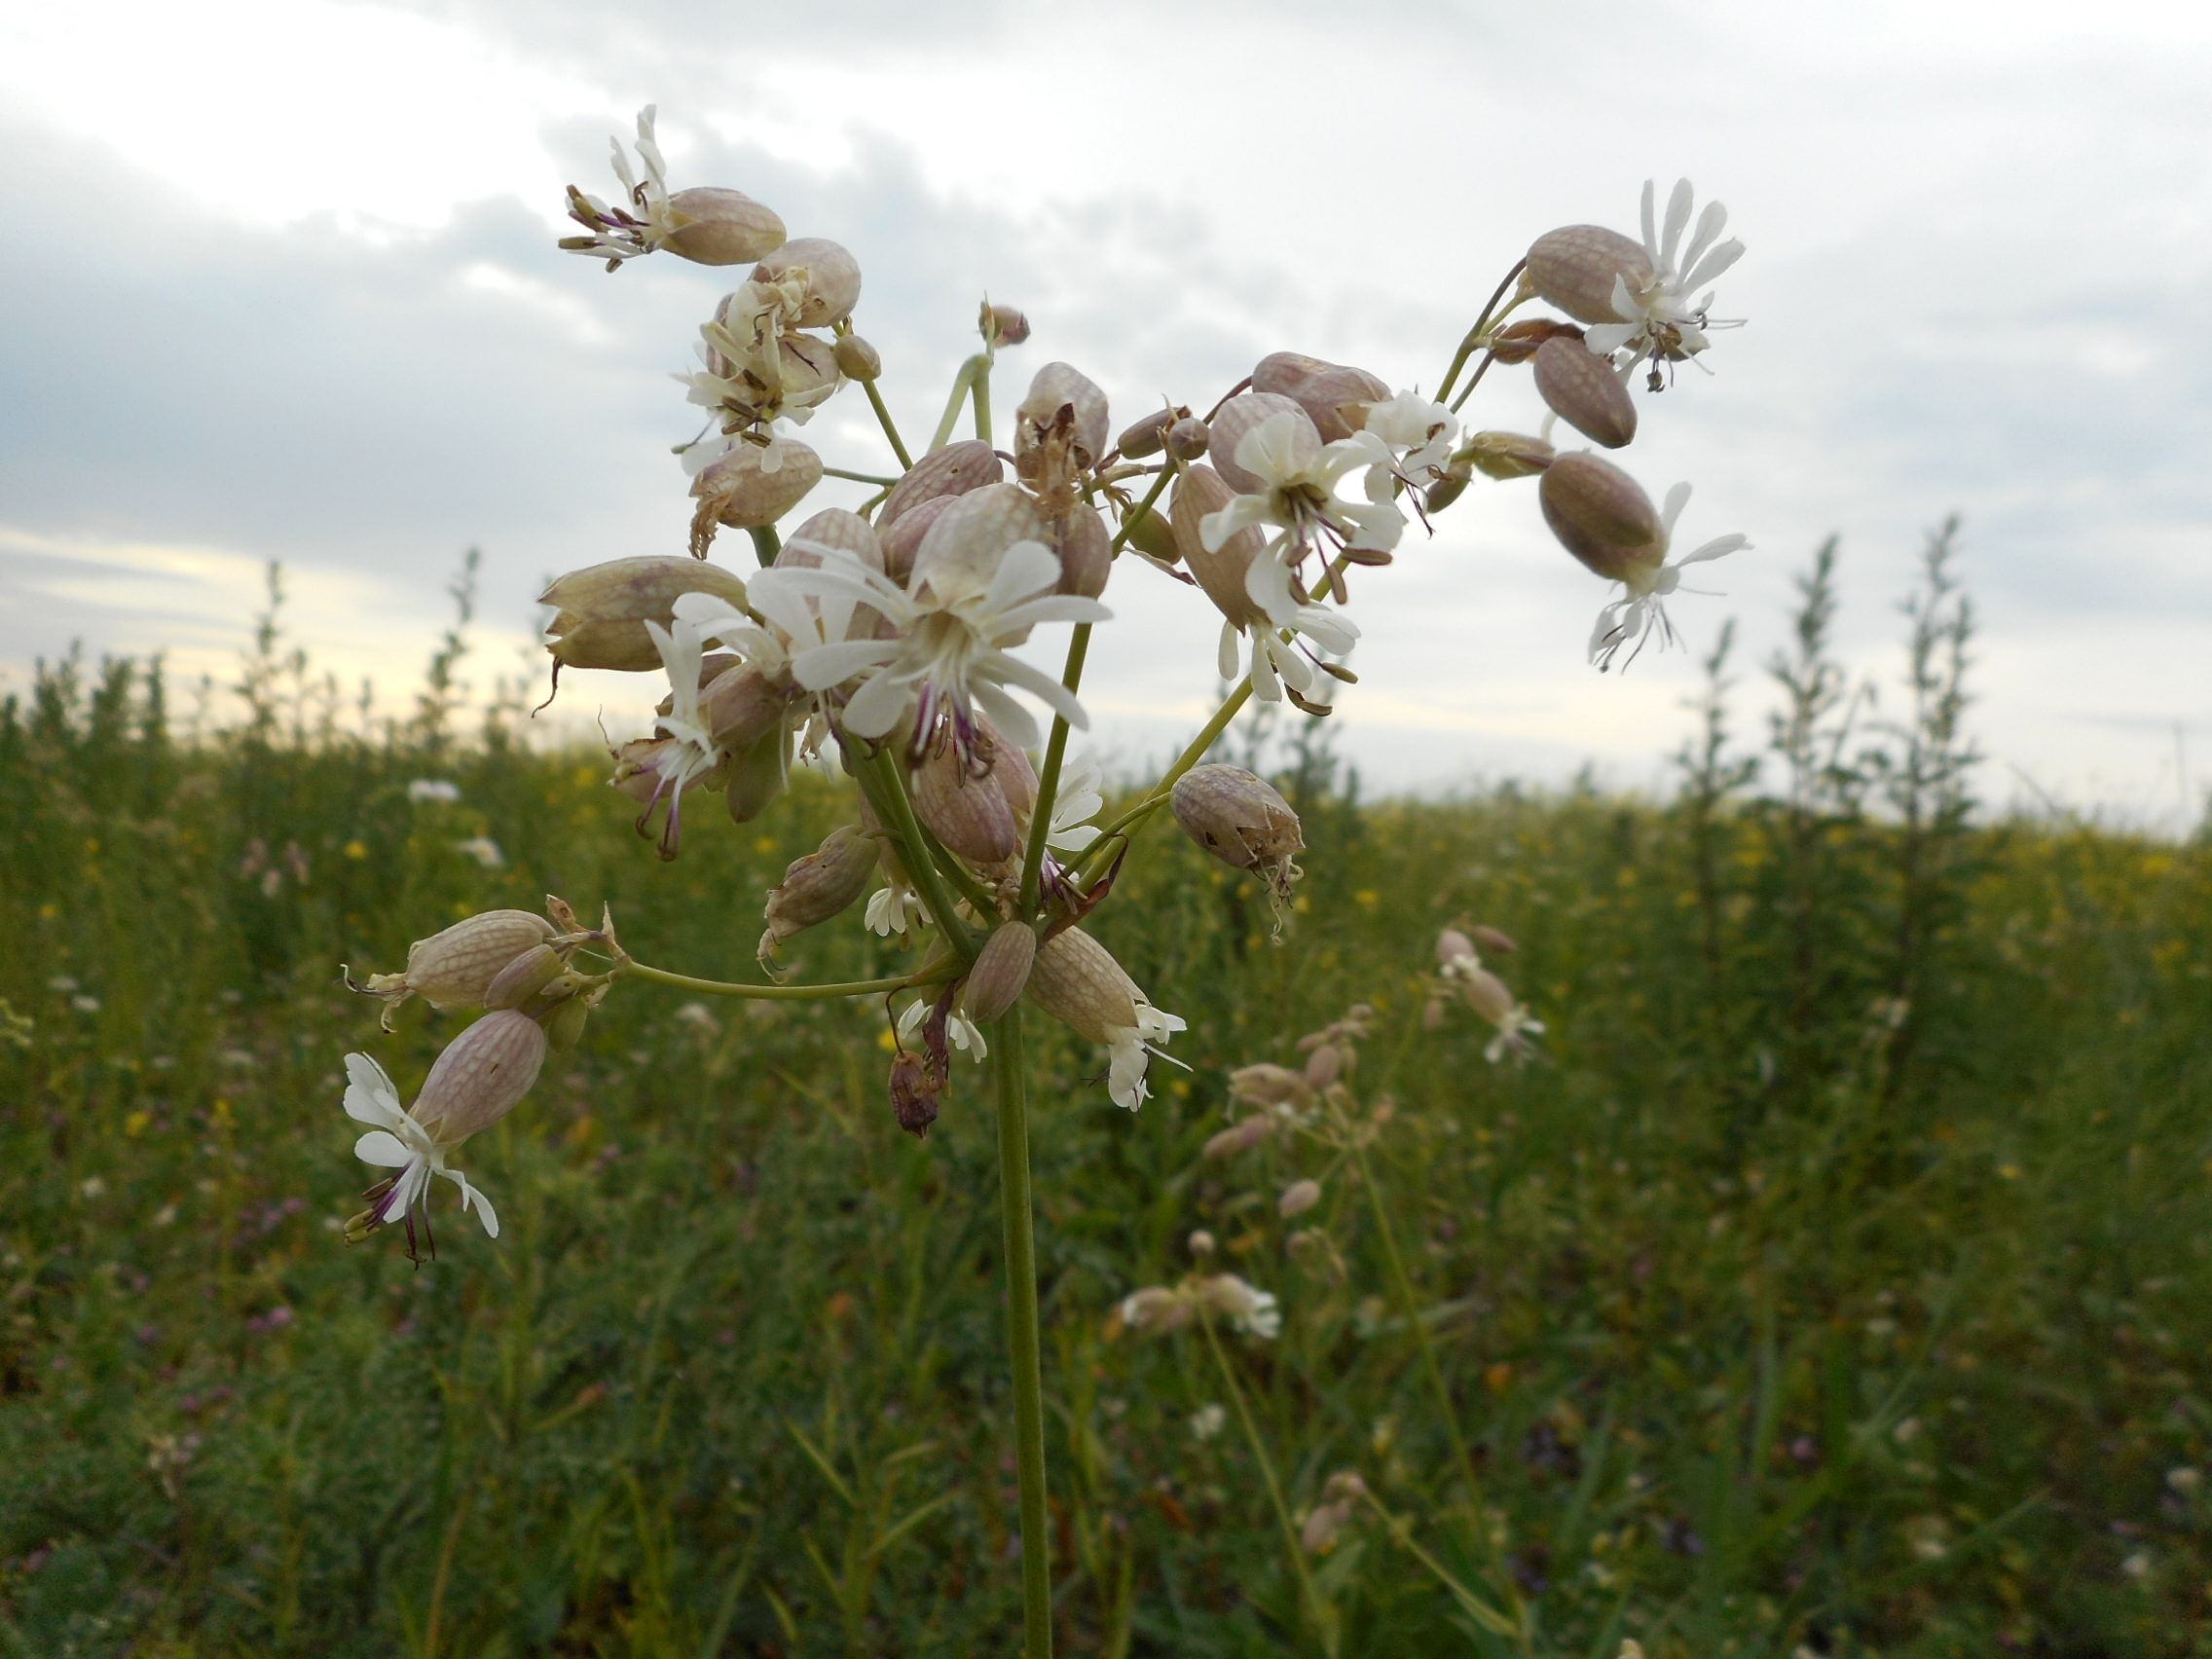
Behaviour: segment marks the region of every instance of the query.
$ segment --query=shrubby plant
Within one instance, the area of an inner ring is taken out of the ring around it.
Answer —
[[[1611,461],[1553,443],[1559,423],[1610,451],[1637,436],[1636,382],[1654,394],[1710,347],[1710,284],[1741,256],[1717,203],[1698,216],[1685,180],[1659,216],[1645,185],[1641,241],[1594,225],[1546,232],[1510,270],[1458,344],[1433,395],[1294,351],[1272,352],[1217,396],[1162,405],[1115,434],[1105,391],[1066,362],[1037,370],[1003,434],[994,429],[990,385],[999,357],[1030,332],[1020,313],[988,303],[930,443],[910,452],[878,390],[882,356],[853,329],[864,275],[854,254],[823,238],[789,239],[778,214],[733,189],[668,189],[649,108],[639,117],[636,168],[616,142],[617,203],[570,189],[573,250],[620,267],[653,253],[752,271],[703,325],[687,396],[709,419],[682,458],[695,508],[686,555],[631,557],[565,575],[548,590],[556,691],[563,668],[667,675],[653,730],[617,747],[612,784],[640,801],[639,830],[679,858],[684,810],[715,794],[739,824],[772,809],[797,761],[832,757],[850,781],[851,817],[768,893],[758,957],[772,978],[782,941],[865,904],[865,925],[911,950],[904,972],[835,985],[709,981],[639,961],[605,909],[595,925],[554,897],[544,919],[509,909],[475,915],[414,946],[405,969],[355,986],[394,1009],[407,998],[488,1011],[445,1051],[411,1108],[371,1057],[350,1054],[346,1112],[369,1126],[355,1152],[386,1170],[347,1238],[400,1225],[414,1253],[427,1251],[434,1176],[497,1237],[498,1211],[453,1161],[466,1140],[516,1108],[619,981],[755,999],[883,998],[894,1033],[887,1100],[901,1126],[924,1136],[968,1062],[990,1065],[996,1104],[1029,1653],[1050,1652],[1051,1597],[1023,1039],[1026,1004],[1105,1051],[1108,1097],[1134,1112],[1184,1021],[1156,1004],[1083,925],[1109,898],[1146,825],[1163,806],[1209,854],[1266,883],[1280,932],[1304,838],[1291,804],[1249,769],[1200,762],[1252,700],[1326,717],[1359,638],[1350,577],[1389,567],[1406,537],[1484,479],[1538,478],[1538,507],[1562,546],[1620,592],[1601,609],[1588,651],[1601,668],[1671,630],[1663,606],[1685,567],[1743,547],[1735,535],[1673,554],[1689,486],[1676,485],[1661,507]],[[1220,612],[1219,673],[1235,687],[1160,783],[1104,822],[1095,765],[1068,745],[1089,723],[1079,695],[1093,630],[1114,616],[1102,598],[1125,562],[1128,581],[1170,580]],[[1206,1148],[1227,1159],[1279,1132],[1357,1164],[1463,1474],[1470,1460],[1365,1155],[1394,1104],[1355,1105],[1346,1080],[1373,1011],[1362,1005],[1309,1040],[1304,1071],[1261,1063],[1235,1074],[1234,1096],[1256,1109]],[[1220,1332],[1270,1341],[1284,1317],[1275,1293],[1210,1266],[1194,1236],[1199,1270],[1183,1283],[1136,1291],[1113,1317],[1133,1330],[1201,1330],[1263,1468],[1318,1633],[1334,1647],[1335,1615],[1306,1569],[1374,1499],[1355,1471],[1341,1471],[1302,1522],[1287,1509]],[[1456,997],[1496,1029],[1491,1059],[1524,1056],[1541,1025],[1477,953],[1509,954],[1513,941],[1481,928],[1443,934],[1427,1021],[1441,1023]],[[901,469],[892,475],[831,465],[797,434],[830,399],[859,385]],[[1528,366],[1552,414],[1537,434],[1464,429],[1460,412],[1495,365]],[[1509,1581],[1478,1594],[1436,1567],[1472,1617],[1501,1636],[1527,1632]],[[826,475],[876,485],[860,510],[822,509],[782,531]],[[1292,1254],[1317,1273],[1343,1271],[1325,1227],[1307,1222]],[[1331,1170],[1297,1180],[1273,1200],[1286,1222],[1320,1205]],[[760,568],[746,576],[711,561],[722,530],[747,531]],[[1058,675],[1018,654],[1041,628],[1072,626]]]

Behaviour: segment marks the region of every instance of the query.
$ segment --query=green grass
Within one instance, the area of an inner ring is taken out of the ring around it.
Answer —
[[[1294,781],[1310,846],[1294,927],[1276,949],[1261,891],[1156,827],[1096,930],[1160,1004],[1192,1021],[1174,1051],[1194,1067],[1133,1118],[1106,1102],[1101,1055],[1030,1016],[1060,1641],[1078,1655],[1319,1652],[1256,1463],[1235,1425],[1201,1441],[1190,1419],[1231,1397],[1199,1333],[1119,1333],[1118,1299],[1187,1272],[1194,1227],[1284,1306],[1280,1338],[1226,1345],[1294,1512],[1355,1469],[1438,1565],[1489,1596],[1524,1598],[1541,1655],[1849,1654],[2208,1653],[2212,1300],[2212,851],[2047,823],[1981,827],[1896,793],[1896,767],[1823,775],[1798,744],[1795,791],[1757,800],[1714,754],[1671,803],[1502,792],[1451,805],[1355,804],[1311,761]],[[197,746],[172,745],[146,677],[118,667],[92,686],[61,672],[0,720],[0,1650],[31,1655],[998,1654],[1020,1618],[991,1124],[982,1072],[963,1076],[926,1144],[895,1127],[878,1005],[715,1005],[625,983],[520,1110],[462,1159],[506,1222],[496,1243],[439,1199],[439,1259],[416,1271],[389,1235],[348,1250],[335,1232],[368,1179],[338,1105],[341,1055],[366,1048],[411,1091],[461,1020],[410,1007],[388,1040],[337,970],[397,967],[410,939],[491,904],[609,903],[640,958],[693,973],[748,977],[763,889],[845,813],[825,786],[743,830],[701,811],[680,863],[658,865],[593,758],[442,739],[434,717],[371,741],[261,722]],[[1448,1513],[1449,1444],[1354,1168],[1310,1140],[1204,1161],[1235,1065],[1278,1059],[1356,1000],[1376,1008],[1345,1108],[1360,1124],[1388,1095],[1371,1161],[1481,1480],[1483,1529]],[[1370,1511],[1312,1568],[1347,1653],[1507,1653]],[[1465,916],[1522,940],[1500,968],[1551,1027],[1534,1064],[1490,1066],[1472,1014],[1420,1029],[1434,932]],[[787,949],[806,977],[861,977],[892,962],[848,917]],[[1300,1174],[1323,1179],[1322,1205],[1287,1224],[1272,1199]],[[457,781],[460,805],[407,800],[420,776]],[[506,852],[496,871],[456,847],[479,834]],[[1885,790],[1936,810],[1874,813]]]

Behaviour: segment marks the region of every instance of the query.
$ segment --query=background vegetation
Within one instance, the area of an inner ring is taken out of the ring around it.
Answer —
[[[1201,1335],[1118,1333],[1117,1300],[1188,1272],[1192,1228],[1284,1305],[1280,1338],[1227,1346],[1294,1513],[1351,1468],[1405,1528],[1364,1510],[1312,1568],[1346,1653],[1507,1653],[1424,1564],[1530,1607],[1534,1654],[1771,1654],[2206,1653],[2212,1109],[2212,852],[2059,822],[1970,822],[1960,677],[1969,628],[1939,539],[1911,608],[1905,687],[1872,703],[1827,657],[1830,556],[1809,574],[1776,724],[1749,749],[1728,731],[1724,650],[1673,800],[1499,791],[1451,804],[1360,803],[1313,731],[1275,755],[1311,846],[1295,927],[1273,949],[1259,890],[1156,830],[1098,930],[1158,1002],[1192,1021],[1174,1050],[1195,1068],[1132,1119],[1089,1081],[1103,1057],[1030,1021],[1051,1083],[1036,1131],[1062,1641],[1071,1653],[1233,1655],[1319,1650],[1248,1442],[1204,1408],[1234,1401]],[[761,891],[845,813],[827,785],[743,830],[701,812],[678,865],[657,865],[593,756],[528,753],[507,710],[465,743],[450,735],[458,638],[441,653],[415,719],[359,736],[283,647],[272,612],[240,682],[250,716],[235,729],[176,737],[157,667],[56,665],[0,719],[0,1644],[21,1655],[830,1655],[999,1652],[1018,1607],[988,1108],[977,1073],[920,1145],[892,1122],[878,1007],[717,1003],[624,986],[521,1110],[465,1156],[507,1225],[495,1244],[441,1204],[440,1259],[416,1271],[388,1236],[348,1251],[335,1234],[366,1181],[338,1103],[344,1051],[378,1052],[410,1093],[458,1021],[410,1008],[389,1040],[336,970],[397,967],[409,940],[487,905],[609,902],[642,958],[702,974],[749,977]],[[1395,1102],[1371,1157],[1381,1206],[1326,1149],[1288,1142],[1207,1161],[1234,1065],[1278,1059],[1357,1000],[1378,1013],[1350,1084],[1361,1110]],[[1490,1066],[1472,1014],[1420,1029],[1434,932],[1461,917],[1506,928],[1523,948],[1497,966],[1551,1026],[1533,1064]],[[1452,1454],[1386,1271],[1377,1213],[1390,1216],[1481,1482],[1480,1527],[1443,1512]],[[844,924],[793,941],[810,977],[866,974],[876,946]],[[1323,1178],[1322,1206],[1288,1224],[1272,1201],[1299,1175]],[[410,799],[417,779],[450,779],[460,800]]]

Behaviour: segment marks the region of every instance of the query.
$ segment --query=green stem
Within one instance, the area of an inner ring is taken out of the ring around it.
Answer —
[[[773,567],[781,547],[780,536],[773,525],[752,527],[749,531],[756,552],[757,562],[763,568]]]
[[[1039,903],[1042,866],[1070,728],[1064,717],[1054,716],[1023,862],[1020,895],[1021,914],[1033,913]],[[1078,688],[1085,668],[1092,624],[1086,622],[1074,626],[1063,672],[1062,683],[1072,695]]]
[[[992,425],[989,380],[992,363],[990,354],[986,351],[972,386],[972,398],[976,435],[977,439],[987,443],[992,440]]]
[[[942,448],[949,440],[960,411],[979,370],[987,366],[988,353],[978,353],[966,360],[956,375],[948,401],[930,444],[931,453]]]
[[[1111,837],[1131,832],[1170,798],[1174,784],[1198,764],[1252,695],[1248,679],[1230,694],[1194,740],[1146,796],[1104,827],[1093,847],[1102,849]],[[1094,861],[1087,859],[1081,872],[1087,876],[1096,873],[1088,867]]]
[[[1390,1511],[1372,1492],[1363,1489],[1362,1494],[1382,1520],[1396,1540],[1438,1578],[1461,1605],[1486,1628],[1502,1637],[1521,1639],[1525,1648],[1527,1644],[1524,1629],[1493,1608],[1468,1589],[1430,1553],[1416,1540],[1404,1520]]]
[[[896,486],[900,479],[824,465],[823,475],[886,487]]]
[[[944,876],[934,860],[907,794],[901,762],[891,747],[886,747],[860,761],[863,770],[875,776],[882,804],[888,809],[889,827],[900,839],[909,873],[916,880],[922,899],[941,936],[949,941],[965,963],[974,959],[977,947],[965,924],[960,920]]]
[[[1402,1315],[1413,1332],[1424,1372],[1434,1392],[1452,1448],[1456,1469],[1468,1486],[1470,1526],[1484,1554],[1490,1553],[1489,1535],[1481,1517],[1480,1493],[1470,1449],[1459,1423],[1456,1408],[1423,1318],[1363,1141],[1354,1138],[1353,1151],[1385,1255],[1386,1263]],[[1509,1582],[1505,1592],[1526,1647],[1526,1619]]]
[[[767,985],[708,979],[671,972],[630,960],[620,963],[612,972],[705,994],[741,998],[793,1001],[849,997],[890,992],[939,977],[926,970],[912,974],[873,979],[820,985]]]
[[[1116,557],[1126,543],[1136,520],[1151,509],[1178,469],[1171,464],[1163,466],[1141,502],[1130,512],[1124,515],[1121,528],[1113,538],[1110,551]]]
[[[1014,1397],[1027,1659],[1049,1659],[1052,1649],[1052,1599],[1034,1229],[1020,1003],[994,1024],[991,1041],[997,1098],[1002,1214],[1005,1245],[1009,1339]]]
[[[889,442],[903,468],[910,470],[913,464],[912,459],[904,446],[879,390],[874,382],[865,382],[864,388]]]
[[[1527,261],[1524,257],[1507,273],[1460,345],[1435,396],[1436,401],[1441,402],[1448,397],[1458,374],[1471,354],[1482,342],[1485,331],[1493,321],[1493,315],[1507,290],[1526,270]]]
[[[1326,1605],[1321,1599],[1307,1565],[1303,1541],[1287,1508],[1272,1462],[1246,1403],[1241,1387],[1220,1341],[1210,1313],[1200,1310],[1200,1321],[1207,1344],[1218,1365],[1247,1441],[1258,1463],[1295,1572],[1309,1606],[1325,1649],[1333,1655],[1336,1650],[1336,1638]]]

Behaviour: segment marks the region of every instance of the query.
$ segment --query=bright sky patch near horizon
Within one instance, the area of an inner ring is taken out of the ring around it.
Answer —
[[[1613,784],[1653,783],[1688,725],[1698,651],[1739,617],[1740,734],[1757,741],[1761,661],[1780,642],[1791,582],[1825,535],[1843,538],[1842,650],[1858,671],[1895,686],[1903,596],[1924,531],[1955,509],[1980,622],[1975,682],[1986,796],[2058,799],[2141,824],[2181,825],[2212,764],[2205,566],[2212,551],[2212,373],[2193,346],[2212,307],[2212,18],[2183,5],[1475,5],[1121,7],[1106,18],[1036,5],[827,3],[799,28],[751,29],[692,0],[624,6],[232,0],[78,10],[0,4],[0,104],[12,249],[0,278],[10,394],[0,401],[0,684],[20,686],[35,656],[165,649],[183,674],[231,673],[268,559],[285,563],[295,634],[322,666],[406,695],[448,617],[444,587],[466,545],[486,555],[474,677],[529,672],[537,580],[597,559],[680,548],[687,505],[669,445],[691,435],[676,370],[726,276],[660,257],[613,276],[553,248],[565,181],[607,195],[606,138],[656,100],[674,183],[733,183],[857,251],[868,279],[859,326],[884,350],[892,404],[909,437],[930,427],[982,291],[1027,309],[1038,333],[999,370],[1005,407],[1037,364],[1064,356],[1107,387],[1120,423],[1165,392],[1206,402],[1270,350],[1302,350],[1429,387],[1480,301],[1536,233],[1585,219],[1633,231],[1641,180],[1688,174],[1749,245],[1715,311],[1750,320],[1643,411],[1643,434],[1623,459],[1656,498],[1677,477],[1697,483],[1682,535],[1751,536],[1674,608],[1690,648],[1600,677],[1582,647],[1604,588],[1549,542],[1528,487],[1479,487],[1355,591],[1363,682],[1343,699],[1341,746],[1375,788],[1434,790],[1510,776],[1557,782],[1589,760]],[[1151,763],[1200,719],[1214,690],[1211,613],[1143,569],[1123,570],[1086,690],[1109,760]],[[850,393],[807,431],[835,464],[881,467],[889,452]],[[633,723],[650,698],[642,682],[592,676],[569,707]],[[1469,404],[1480,424],[1533,428],[1538,407],[1524,373]]]

